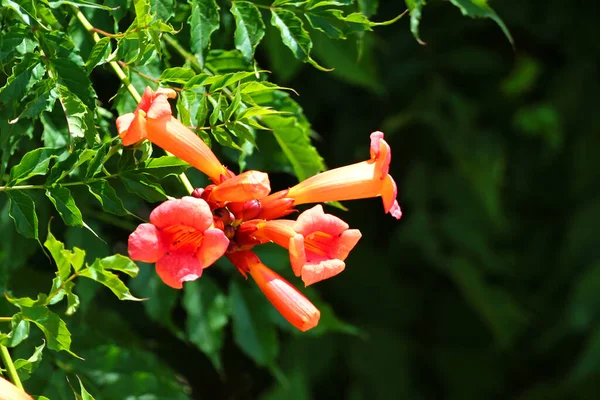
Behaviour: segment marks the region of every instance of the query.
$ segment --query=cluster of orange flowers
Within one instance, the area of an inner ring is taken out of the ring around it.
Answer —
[[[294,274],[310,285],[338,274],[345,269],[345,259],[361,237],[360,230],[352,229],[338,217],[325,213],[321,205],[317,205],[299,215],[296,220],[280,219],[295,211],[293,207],[303,204],[378,197],[382,198],[385,211],[398,219],[402,216],[396,197],[396,184],[388,173],[392,151],[380,132],[371,133],[370,158],[365,161],[317,174],[290,188],[271,194],[268,174],[258,171],[248,171],[236,175],[223,166],[207,145],[193,132],[173,117],[168,98],[176,98],[176,92],[170,89],[160,89],[155,92],[148,87],[135,112],[120,116],[116,122],[118,131],[124,145],[131,145],[146,139],[194,166],[208,176],[213,183],[205,188],[195,190],[190,196],[166,201],[154,209],[150,215],[150,223],[141,224],[129,237],[128,248],[131,259],[156,264],[156,270],[163,282],[174,288],[182,288],[183,282],[198,279],[204,270],[222,256],[227,257],[244,276],[251,275],[270,302],[291,324],[303,332],[318,325],[320,312],[310,301],[288,282],[261,262],[252,249],[256,245],[273,242],[289,250],[290,261]]]

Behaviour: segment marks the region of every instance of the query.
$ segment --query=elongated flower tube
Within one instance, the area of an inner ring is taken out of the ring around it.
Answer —
[[[300,331],[306,331],[315,327],[318,323],[320,316],[320,312],[307,298],[288,282],[275,272],[260,262],[259,258],[252,251],[241,251],[239,252],[228,253],[227,258],[240,270],[249,273],[267,298],[284,318]]]
[[[258,171],[246,171],[246,172],[226,180],[214,187],[208,197],[208,202],[244,202],[264,198],[269,194],[271,189],[268,174]]]
[[[32,400],[34,399],[25,392],[4,378],[0,377],[0,400]]]
[[[290,188],[285,197],[294,198],[294,205],[319,202],[338,201],[376,197],[382,197],[385,212],[390,214],[397,219],[401,218],[402,213],[397,201],[397,187],[392,177],[388,174],[391,157],[391,149],[387,142],[383,139],[384,135],[382,132],[373,132],[370,136],[371,141],[370,150],[371,157],[369,160],[330,170],[311,177]]]
[[[289,250],[291,266],[296,276],[301,276],[306,286],[337,275],[345,269],[345,260],[362,235],[358,229],[351,229],[343,220],[330,214],[325,214],[321,205],[317,205],[299,215],[297,221],[285,220],[273,220],[256,223],[257,230],[250,235],[261,241],[271,241]]]
[[[167,200],[154,209],[150,215],[150,223],[143,223],[129,236],[128,249],[130,257],[135,260],[150,263],[156,263],[156,271],[165,284],[177,289],[181,289],[183,282],[197,279],[201,276],[203,269],[208,267],[225,253],[229,245],[229,241],[222,230],[213,227],[213,217],[209,205],[203,200],[188,196],[181,199]]]
[[[146,139],[195,167],[210,177],[215,183],[219,183],[224,179],[230,177],[231,173],[223,166],[208,146],[193,132],[172,116],[171,107],[167,98],[176,98],[176,92],[171,89],[158,89],[155,93],[151,88],[147,87],[134,113],[125,114],[117,118],[116,123],[118,132],[124,146],[135,144],[141,140]]]

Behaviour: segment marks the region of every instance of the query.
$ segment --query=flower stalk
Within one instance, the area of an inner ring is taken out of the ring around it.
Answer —
[[[7,373],[9,377],[16,387],[22,390],[24,389],[17,372],[7,347],[3,345],[0,345],[0,356],[2,359],[4,366],[6,367]]]

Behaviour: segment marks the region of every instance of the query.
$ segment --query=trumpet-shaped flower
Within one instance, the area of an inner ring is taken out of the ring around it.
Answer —
[[[152,211],[150,215],[150,223],[141,224],[129,237],[128,248],[130,257],[135,260],[150,263],[156,263],[156,271],[165,284],[180,289],[183,282],[194,280],[200,277],[203,270],[212,264],[225,253],[229,245],[229,241],[222,230],[214,228],[213,217],[209,206],[204,200],[191,197],[185,197],[181,199],[167,200]]]
[[[324,213],[322,206],[318,205],[299,215],[296,221],[286,220],[277,220],[265,221],[256,223],[256,230],[249,235],[260,241],[265,242],[271,241],[289,250],[291,266],[296,276],[301,276],[306,286],[337,275],[345,269],[344,261],[362,236],[358,229],[350,229],[346,223],[333,215]]]
[[[125,114],[117,118],[116,123],[119,135],[122,139],[123,145],[131,145],[146,139],[192,165],[210,177],[216,184],[227,178],[232,174],[223,166],[210,149],[197,135],[172,116],[171,107],[167,98],[176,98],[176,92],[170,89],[158,89],[155,93],[151,88],[147,87],[134,113]]]
[[[306,297],[282,277],[260,262],[257,256],[252,251],[242,251],[240,252],[228,253],[228,258],[240,271],[249,273],[255,281],[260,289],[282,316],[295,327],[303,332],[313,328],[317,325],[320,317],[320,312]]]
[[[271,189],[268,174],[258,171],[246,171],[246,172],[226,180],[214,187],[208,197],[208,202],[244,202],[264,198],[269,194]]]
[[[369,160],[323,172],[309,178],[289,189],[285,197],[294,198],[294,205],[319,202],[338,201],[376,197],[381,196],[382,198],[385,212],[390,214],[397,219],[400,219],[402,214],[396,198],[397,190],[394,180],[388,173],[391,159],[391,148],[385,140],[382,132],[373,132],[370,137],[371,141],[370,150],[371,157]]]

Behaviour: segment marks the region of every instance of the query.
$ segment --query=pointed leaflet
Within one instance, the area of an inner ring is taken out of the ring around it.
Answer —
[[[220,24],[219,9],[220,9],[214,0],[192,0],[188,2],[192,5],[191,15],[188,21],[190,28],[190,46],[195,55],[202,66],[204,65],[204,55],[210,44],[210,38],[213,32],[217,30]]]
[[[303,27],[302,21],[291,11],[280,9],[271,9],[272,16],[271,20],[271,24],[280,30],[282,41],[292,52],[296,58],[304,62],[307,62],[321,70],[327,71],[329,70],[319,65],[310,57],[310,53],[312,46],[312,42],[308,33]]]
[[[240,50],[246,59],[250,61],[253,59],[255,49],[265,34],[265,26],[258,8],[252,3],[245,1],[236,1],[232,3],[231,12],[236,20],[235,41],[235,47]]]
[[[131,295],[130,291],[120,278],[114,273],[109,270],[113,270],[124,273],[130,276],[137,276],[138,269],[134,262],[124,256],[116,255],[101,259],[97,259],[94,263],[78,272],[78,275],[84,277],[91,279],[105,286],[109,289],[121,300],[130,300],[137,301],[141,300]]]
[[[69,189],[63,186],[53,186],[46,190],[46,195],[51,201],[65,223],[70,226],[82,227],[83,225],[82,215],[80,211],[77,207]]]
[[[26,103],[24,109],[18,118],[34,118],[39,116],[44,111],[51,112],[55,103],[58,93],[55,86],[55,81],[51,79],[45,79],[35,84],[30,91],[32,93],[27,97],[33,99]],[[11,121],[13,124],[15,121]]]
[[[415,38],[419,43],[424,44],[424,42],[420,39],[419,30],[419,26],[421,18],[422,13],[422,9],[425,4],[425,0],[405,0],[407,6],[410,12],[410,28],[412,33]]]
[[[85,104],[66,87],[62,85],[58,85],[59,100],[67,119],[68,129],[71,137],[85,137],[86,141],[90,146],[96,143],[97,137],[93,113],[87,105]]]
[[[42,78],[45,71],[37,54],[27,53],[21,61],[13,67],[11,75],[7,78],[6,83],[0,90],[0,104],[8,104],[11,102],[19,102],[31,87],[35,83]]]
[[[43,342],[40,346],[36,346],[34,353],[27,359],[16,359],[14,363],[15,369],[19,372],[19,376],[21,380],[25,380],[29,378],[31,374],[39,365],[42,359],[42,352],[45,346]]]
[[[163,71],[158,79],[159,82],[169,82],[176,83],[185,84],[193,78],[196,74],[192,69],[183,67],[176,67],[172,68],[168,68]]]
[[[8,186],[13,186],[18,183],[28,179],[33,176],[46,174],[49,166],[50,160],[56,157],[57,152],[55,149],[43,148],[38,148],[25,154],[19,163],[11,168]]]
[[[512,45],[514,46],[514,41],[508,29],[504,23],[491,7],[487,4],[488,0],[450,0],[450,2],[460,9],[463,15],[475,18],[489,18],[496,22]]]
[[[91,51],[86,63],[86,70],[89,75],[96,66],[103,64],[107,62],[111,52],[111,48],[110,37],[102,37],[99,41],[95,43]]]
[[[76,273],[81,269],[84,263],[85,255],[85,251],[76,247],[71,250],[65,249],[63,243],[57,240],[51,232],[48,232],[48,235],[44,245],[50,252],[57,265],[57,275],[60,280],[63,281],[67,280],[71,274],[71,266]]]
[[[128,214],[128,212],[125,208],[121,200],[117,195],[115,191],[106,180],[102,180],[89,183],[88,188],[90,192],[100,203],[103,209],[108,212],[116,215],[123,216]]]
[[[16,231],[27,238],[38,239],[38,219],[35,210],[35,202],[25,192],[18,190],[11,190],[6,192],[10,200],[9,215],[14,220]]]
[[[56,314],[52,312],[45,306],[37,306],[29,307],[21,306],[21,313],[24,320],[32,322],[40,328],[44,334],[47,342],[48,348],[57,351],[64,350],[74,355],[70,350],[71,339],[71,335],[64,321]]]
[[[209,357],[216,368],[221,370],[220,351],[224,342],[224,329],[228,323],[230,311],[229,300],[212,280],[204,278],[201,281],[191,282],[184,286],[184,295],[182,303],[188,314],[186,321],[186,332],[189,339],[194,344]]]

